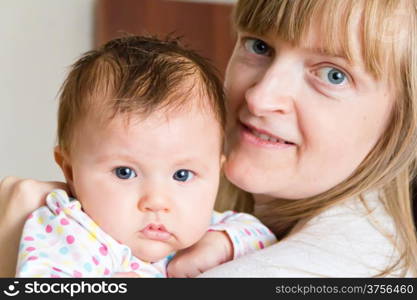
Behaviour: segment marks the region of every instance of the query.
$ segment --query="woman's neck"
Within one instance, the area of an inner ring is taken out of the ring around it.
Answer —
[[[263,204],[274,200],[275,198],[275,197],[263,194],[252,194],[254,199],[255,205],[258,204]]]
[[[272,209],[276,207],[282,202],[284,203],[290,201],[297,201],[295,200],[289,200],[281,199],[263,194],[252,194],[254,201],[253,214],[257,217],[276,234],[279,239],[283,238],[288,234],[297,230],[303,226],[308,219],[303,219],[293,223],[289,223],[287,229],[283,230],[276,230],[275,225],[276,218],[271,218],[270,214]]]

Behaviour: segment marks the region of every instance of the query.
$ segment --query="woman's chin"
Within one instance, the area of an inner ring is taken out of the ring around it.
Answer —
[[[239,188],[255,195],[261,195],[276,198],[292,200],[296,200],[311,197],[323,192],[327,189],[321,187],[319,184],[309,184],[308,182],[304,181],[291,182],[291,175],[279,174],[268,174],[268,172],[254,167],[249,163],[243,165],[242,160],[233,159],[231,156],[224,165],[224,171],[225,175],[229,181]]]
[[[247,192],[255,194],[265,193],[266,192],[262,178],[263,178],[262,174],[257,174],[256,170],[250,168],[244,167],[241,163],[235,164],[233,159],[225,161],[227,162],[224,165],[224,171],[225,175],[229,181],[241,189]]]

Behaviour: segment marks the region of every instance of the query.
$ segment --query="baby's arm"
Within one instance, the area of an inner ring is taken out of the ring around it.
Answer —
[[[65,206],[57,201],[64,196],[58,191],[48,195],[48,206],[44,206],[35,211],[30,215],[25,224],[19,249],[16,277],[105,277],[110,276],[110,268],[111,263],[106,246],[100,243],[95,236],[93,223],[87,231],[85,224],[81,225],[78,219],[73,217],[80,209],[79,202],[75,201]]]
[[[11,277],[15,276],[18,247],[25,220],[30,213],[45,203],[46,194],[52,189],[57,188],[66,189],[66,184],[59,182],[44,182],[27,179],[23,179],[15,177],[6,177],[0,181],[0,240],[1,244],[0,249],[0,277]]]
[[[242,256],[264,248],[275,243],[277,240],[274,234],[254,216],[246,213],[238,213],[231,211],[227,211],[223,213],[214,212],[212,223],[209,230],[219,232],[226,232],[233,245],[233,255],[232,260]]]
[[[270,245],[276,242],[276,239],[272,232],[257,219],[251,215],[243,213],[237,213],[229,211],[223,213],[213,212],[212,223],[208,232],[194,245],[188,248],[178,252],[168,266],[168,277],[194,277],[220,264],[239,257]]]

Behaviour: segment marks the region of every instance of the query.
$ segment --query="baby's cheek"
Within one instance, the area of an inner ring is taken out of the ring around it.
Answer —
[[[184,247],[188,247],[194,244],[200,240],[208,230],[208,229],[210,225],[210,216],[203,216],[196,214],[197,215],[193,218],[195,222],[189,224],[184,232],[184,235],[183,242],[186,246]]]

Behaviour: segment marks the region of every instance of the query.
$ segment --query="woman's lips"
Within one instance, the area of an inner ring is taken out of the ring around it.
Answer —
[[[291,142],[286,141],[278,137],[271,135],[264,131],[258,130],[254,128],[243,123],[239,122],[239,130],[241,138],[245,141],[255,145],[270,148],[275,148],[284,149],[289,148],[295,146],[295,144]]]
[[[139,232],[145,237],[152,240],[161,241],[165,241],[169,239],[171,237],[171,233],[168,232],[163,225],[161,225],[149,224]]]

